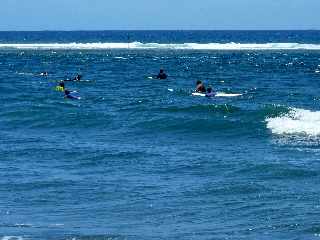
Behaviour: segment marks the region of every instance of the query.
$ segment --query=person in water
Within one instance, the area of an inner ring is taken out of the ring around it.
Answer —
[[[59,86],[63,88],[64,89],[65,88],[65,84],[64,81],[61,81],[59,84]]]
[[[59,91],[64,91],[65,89],[65,85],[64,81],[61,81],[57,87],[56,85],[56,90]]]
[[[213,90],[211,86],[210,86],[207,88],[206,97],[214,97],[216,94],[214,90]]]
[[[78,74],[73,78],[65,77],[67,78],[63,81],[80,81],[82,77],[83,76]]]
[[[40,76],[48,76],[48,72],[42,72],[41,71]]]
[[[196,84],[196,92],[202,93],[206,93],[206,89],[203,83],[201,83],[203,82],[198,80]]]
[[[70,91],[66,89],[64,92],[65,96],[63,97],[68,98],[72,97],[71,96],[70,94],[72,93]]]
[[[161,70],[160,68],[160,71],[156,78],[159,79],[167,79],[167,75],[162,68]]]
[[[76,81],[80,81],[82,77],[81,75],[77,74],[73,80]]]

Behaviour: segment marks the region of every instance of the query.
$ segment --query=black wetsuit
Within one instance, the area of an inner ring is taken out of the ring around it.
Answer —
[[[167,75],[164,73],[159,73],[157,76],[158,79],[167,79]]]

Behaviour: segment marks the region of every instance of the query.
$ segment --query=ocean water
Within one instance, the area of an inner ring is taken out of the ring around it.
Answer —
[[[320,172],[320,31],[105,31],[101,32],[0,32],[0,240],[41,240],[198,239],[320,239],[320,199],[319,194]],[[218,97],[210,98],[191,96],[196,80],[202,80],[206,86],[212,85],[217,92],[242,93],[241,97]],[[54,90],[58,81],[75,75],[81,73],[86,82],[66,82],[66,88],[79,92],[80,100],[65,99],[62,93]],[[158,73],[161,67],[170,75],[166,81],[147,78]],[[46,77],[39,75],[44,71],[50,74]]]

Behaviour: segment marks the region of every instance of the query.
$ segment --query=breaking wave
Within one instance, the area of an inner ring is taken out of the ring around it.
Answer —
[[[319,136],[320,134],[320,111],[312,111],[303,109],[293,108],[288,113],[281,116],[266,119],[267,124],[267,128],[272,131],[272,133],[281,135],[282,134],[296,135],[296,134],[300,135]]]

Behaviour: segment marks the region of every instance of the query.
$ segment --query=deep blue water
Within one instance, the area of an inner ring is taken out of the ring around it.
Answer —
[[[145,43],[155,42],[160,43],[183,43],[187,42],[198,43],[227,43],[231,42],[242,43],[260,43],[283,42],[308,43],[319,43],[320,35],[320,31],[313,30],[305,31],[223,31],[162,31],[157,31],[70,31],[46,31],[24,32],[0,32],[0,43],[50,43],[55,42],[59,43],[82,42],[118,42],[137,41]]]
[[[320,235],[320,200],[319,196],[320,170],[320,92],[320,50],[248,50],[138,49],[30,49],[0,48],[0,239],[96,240],[117,239],[318,239]],[[145,43],[283,43],[320,44],[319,31],[223,31],[219,32],[201,31],[154,31],[142,32],[105,31],[101,32],[0,32],[0,44],[25,43],[121,43],[129,40]],[[211,85],[219,92],[244,94],[238,98],[208,98],[191,96],[196,80],[202,80],[207,86]],[[67,89],[79,91],[80,100],[65,99],[62,93],[54,90],[59,80],[80,72],[88,82],[66,82]],[[163,81],[147,78],[158,72],[163,67],[170,77]],[[44,77],[38,74],[46,70],[50,76]]]

